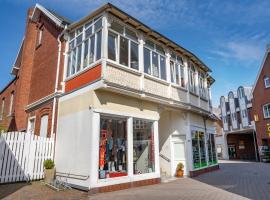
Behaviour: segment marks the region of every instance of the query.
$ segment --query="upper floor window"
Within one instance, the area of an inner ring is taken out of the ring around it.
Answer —
[[[269,88],[270,86],[270,80],[268,76],[264,76],[264,80],[265,88]]]
[[[173,83],[175,83],[185,88],[185,82],[184,75],[185,77],[184,70],[183,59],[180,57],[173,54],[171,56],[170,65],[171,81]]]
[[[243,119],[244,118],[248,117],[247,116],[247,110],[246,109],[241,111]]]
[[[205,79],[205,74],[203,72],[199,71],[198,77],[199,83],[199,92],[200,96],[206,99],[207,97],[207,91],[205,85],[206,77]]]
[[[0,119],[2,120],[4,116],[4,112],[5,102],[5,98],[3,98],[2,101],[1,108]]]
[[[12,91],[10,97],[10,101],[9,114],[10,116],[12,113],[13,109],[14,95],[14,91]]]
[[[165,56],[165,52],[162,47],[156,44],[155,44],[151,41],[147,40],[145,43],[144,48],[144,72],[146,73],[154,76],[161,79],[166,80],[166,67]]]
[[[196,93],[197,93],[195,80],[196,78],[196,73],[195,66],[191,63],[189,63],[189,67],[188,71],[189,77],[189,88],[191,92]]]
[[[270,118],[270,104],[267,104],[263,105],[263,110],[264,118]]]
[[[98,61],[101,57],[102,28],[102,18],[98,18],[78,28],[70,34],[69,43],[68,59],[67,70],[67,75],[65,76],[69,77],[81,71],[96,61]]]
[[[38,28],[36,42],[36,47],[40,46],[42,42],[43,32],[43,24],[42,26]]]
[[[108,33],[108,59],[115,61],[122,65],[138,70],[139,68],[139,60],[138,39],[136,33],[131,30],[128,28],[116,22],[112,22]]]
[[[242,87],[241,86],[238,90],[238,94],[239,98],[243,98],[245,96],[244,93],[244,88]]]

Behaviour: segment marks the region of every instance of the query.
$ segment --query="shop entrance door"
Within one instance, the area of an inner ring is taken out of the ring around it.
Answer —
[[[172,174],[170,175],[174,176],[175,174],[177,165],[181,162],[183,165],[184,163],[184,173],[185,171],[186,164],[185,151],[185,136],[173,136],[172,139],[172,160],[171,158],[172,164],[172,168],[171,170]]]
[[[229,159],[236,159],[236,147],[233,143],[232,145],[228,145],[228,147]]]

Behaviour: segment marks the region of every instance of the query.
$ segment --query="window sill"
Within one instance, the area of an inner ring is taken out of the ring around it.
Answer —
[[[141,72],[137,70],[124,65],[120,64],[115,61],[108,59],[107,62],[108,64],[120,69],[124,70],[137,75],[142,75],[142,74]]]
[[[172,87],[174,87],[184,91],[187,92],[187,89],[177,84],[173,83],[171,83]]]
[[[144,76],[147,78],[158,82],[168,86],[169,84],[170,86],[170,83],[164,80],[153,76],[148,74],[144,73]]]
[[[190,94],[196,97],[199,97],[199,95],[194,92],[190,91],[189,92]]]
[[[42,45],[41,43],[39,44],[37,44],[35,48],[35,50],[39,49]]]
[[[200,99],[206,102],[208,102],[208,99],[204,97],[200,96]]]

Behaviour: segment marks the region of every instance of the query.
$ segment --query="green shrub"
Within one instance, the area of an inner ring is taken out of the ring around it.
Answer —
[[[44,161],[44,168],[47,169],[53,169],[55,165],[53,160],[49,159],[48,159]]]
[[[184,166],[183,163],[179,162],[181,163],[178,163],[176,170],[177,171],[183,170]]]

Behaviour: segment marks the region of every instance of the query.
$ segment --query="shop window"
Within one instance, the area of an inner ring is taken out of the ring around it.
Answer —
[[[217,164],[216,152],[215,143],[215,138],[214,134],[209,134],[207,142],[208,147],[208,151],[209,165]]]
[[[102,179],[118,177],[123,176],[127,176],[127,127],[127,121],[124,119],[108,117],[101,117],[100,126],[99,154],[99,178]]]
[[[154,172],[155,168],[155,163],[154,142],[154,133],[153,122],[145,120],[138,119],[134,119],[133,124],[133,158],[134,174],[142,174]]]
[[[207,166],[205,146],[205,136],[204,132],[200,131],[192,131],[192,140],[193,158],[193,163],[194,169],[195,169]]]

